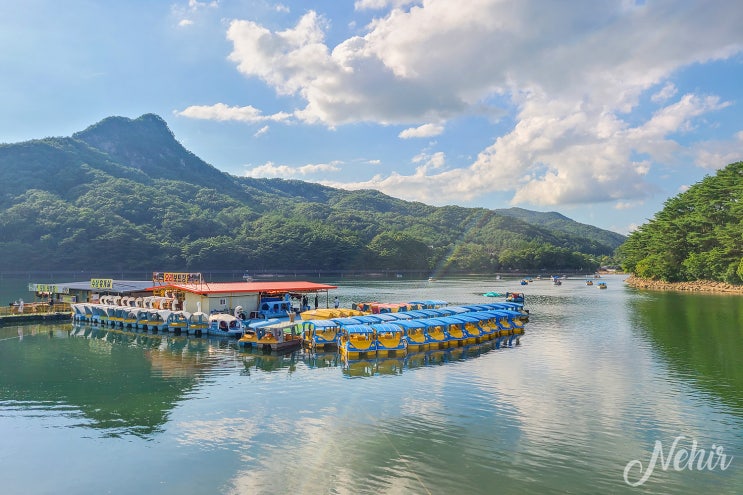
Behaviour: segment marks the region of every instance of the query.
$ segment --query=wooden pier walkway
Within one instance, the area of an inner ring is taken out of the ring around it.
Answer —
[[[66,320],[71,321],[72,312],[69,304],[62,303],[50,305],[47,303],[25,303],[23,306],[23,311],[19,312],[19,306],[4,306],[0,307],[0,326],[22,324],[35,322],[56,321],[62,321]]]

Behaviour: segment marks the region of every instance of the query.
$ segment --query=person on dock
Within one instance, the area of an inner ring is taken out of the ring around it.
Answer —
[[[334,299],[334,308],[337,309],[338,309],[340,304],[338,296],[337,295]]]

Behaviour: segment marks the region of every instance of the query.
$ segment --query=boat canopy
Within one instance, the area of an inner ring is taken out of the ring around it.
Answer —
[[[339,324],[332,320],[309,320],[302,323],[307,326],[310,326],[317,329],[325,329],[329,328],[338,327]]]
[[[403,331],[401,327],[395,324],[391,323],[380,323],[371,325],[371,328],[378,333],[390,332],[391,333],[399,333]]]
[[[427,325],[421,320],[416,320],[410,319],[412,320],[402,320],[391,323],[392,324],[400,327],[405,329],[422,328],[426,328]]]
[[[455,315],[448,317],[456,320],[460,322],[471,323],[478,323],[483,319],[481,318],[475,317],[473,313],[469,313],[465,314]]]
[[[425,309],[434,309],[441,306],[446,306],[449,302],[442,300],[422,300],[418,301],[412,301],[408,304],[420,306]]]
[[[369,334],[373,333],[373,329],[371,325],[357,324],[359,325],[351,325],[344,327],[344,331],[345,331],[349,334]]]
[[[341,318],[333,318],[328,321],[330,321],[334,322],[338,325],[343,326],[355,324],[360,324],[364,323],[357,319],[359,318],[357,317],[343,317]]]

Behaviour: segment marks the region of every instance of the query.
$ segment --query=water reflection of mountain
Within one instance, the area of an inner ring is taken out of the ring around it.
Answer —
[[[308,369],[333,367],[339,368],[344,377],[398,375],[407,370],[472,358],[502,345],[500,341],[449,349],[412,353],[404,357],[382,357],[359,361],[343,362],[337,352],[313,353],[303,350],[278,355],[237,347],[235,340],[220,340],[94,327],[87,325],[35,325],[4,328],[0,338],[0,409],[23,410],[61,415],[84,427],[100,430],[107,436],[133,435],[146,436],[161,431],[175,405],[184,400],[199,384],[206,383],[218,369],[233,369],[235,358],[243,361],[245,375],[257,372],[295,372],[300,364]]]
[[[16,409],[70,411],[71,418],[81,416],[85,419],[81,426],[105,430],[106,435],[115,436],[124,434],[149,435],[159,430],[166,421],[171,410],[195,384],[200,370],[206,364],[199,361],[199,351],[185,348],[194,345],[189,341],[84,327],[76,328],[66,325],[66,329],[35,332],[18,326],[19,338],[5,341],[0,346],[0,400],[12,405]]]
[[[743,307],[740,296],[730,296],[669,293],[652,293],[644,297],[630,298],[630,313],[636,321],[636,328],[648,336],[672,367],[673,371],[696,384],[701,388],[712,393],[726,403],[733,406],[739,413],[743,413],[743,364],[739,358],[743,353]]]

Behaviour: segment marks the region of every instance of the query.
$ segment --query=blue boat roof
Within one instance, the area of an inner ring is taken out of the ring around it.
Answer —
[[[401,327],[395,324],[389,323],[379,323],[371,325],[371,326],[375,331],[380,332],[393,332],[397,333],[402,331]]]
[[[411,320],[401,320],[393,322],[392,324],[404,328],[426,328],[425,320],[409,319]]]
[[[338,323],[332,320],[309,320],[302,323],[312,325],[317,328],[325,328],[336,327],[340,325]]]
[[[411,317],[412,318],[425,318],[429,316],[425,313],[424,313],[420,310],[410,310],[412,311],[407,311],[402,313],[405,314]]]
[[[375,317],[380,321],[392,321],[397,320],[396,313],[378,313],[380,314],[369,315]]]
[[[395,313],[384,313],[385,317],[388,317],[390,322],[396,322],[402,320],[408,320],[413,319],[413,315],[412,317],[408,312],[399,312]]]
[[[483,318],[479,318],[475,316],[474,317],[474,313],[465,313],[467,314],[453,315],[450,318],[456,319],[457,321],[464,322],[479,322]]]
[[[354,324],[358,324],[363,323],[356,318],[358,317],[341,317],[339,318],[332,318],[331,321],[333,321],[342,326]]]
[[[372,326],[363,324],[358,324],[354,325],[349,325],[344,327],[344,329],[347,333],[352,334],[356,333],[357,334],[364,334],[373,333]]]
[[[369,324],[378,323],[382,321],[384,321],[378,317],[380,316],[378,315],[364,315],[360,316],[357,316],[353,317],[357,322],[362,323]]]

